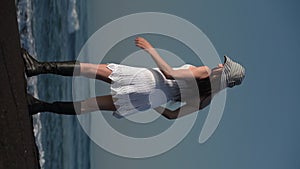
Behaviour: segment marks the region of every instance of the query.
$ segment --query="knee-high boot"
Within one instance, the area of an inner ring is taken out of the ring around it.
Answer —
[[[40,112],[52,112],[57,114],[74,115],[81,114],[81,102],[56,102],[50,103],[39,100],[33,97],[32,95],[28,94],[27,95],[27,100],[29,112],[31,115],[36,114]],[[76,112],[77,110],[77,114]]]
[[[23,58],[25,66],[25,72],[27,76],[28,77],[29,77],[40,74],[48,74],[48,73],[61,75],[66,76],[75,76],[80,74],[80,63],[75,61],[57,62],[40,62],[33,58],[26,50],[22,48],[21,50],[21,54]]]

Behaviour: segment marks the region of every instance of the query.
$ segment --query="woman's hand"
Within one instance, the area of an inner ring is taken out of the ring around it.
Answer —
[[[145,51],[149,52],[153,50],[153,46],[145,39],[141,37],[137,37],[135,40],[135,42],[136,46],[140,47],[140,48],[145,50]]]

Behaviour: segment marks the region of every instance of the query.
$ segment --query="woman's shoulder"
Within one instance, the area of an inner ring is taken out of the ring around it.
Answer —
[[[184,69],[195,68],[197,67],[191,64],[184,64],[179,67],[175,67],[174,69]]]
[[[185,69],[183,68],[188,69],[195,69],[195,68],[207,70],[210,68],[207,66],[196,66],[192,64],[185,64],[179,67],[181,68]]]

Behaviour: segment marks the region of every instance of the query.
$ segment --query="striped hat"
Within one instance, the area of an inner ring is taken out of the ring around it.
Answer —
[[[222,84],[226,84],[226,87],[230,87],[231,88],[236,85],[240,85],[242,82],[245,76],[245,68],[241,65],[235,62],[228,57],[226,56],[224,56],[224,62],[223,67],[224,65],[223,72],[224,74],[222,75],[224,83]]]

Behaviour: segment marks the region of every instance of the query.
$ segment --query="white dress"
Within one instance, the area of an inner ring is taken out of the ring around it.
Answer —
[[[184,81],[180,82],[174,80],[166,79],[162,72],[157,68],[146,68],[134,67],[112,63],[111,63],[106,66],[113,72],[108,76],[112,80],[111,87],[111,94],[113,98],[114,104],[118,110],[113,113],[115,117],[119,118],[139,112],[160,106],[168,102],[174,102],[179,101],[182,96],[180,93],[184,88],[188,88]],[[178,68],[173,69],[187,69],[192,65],[186,64]]]

